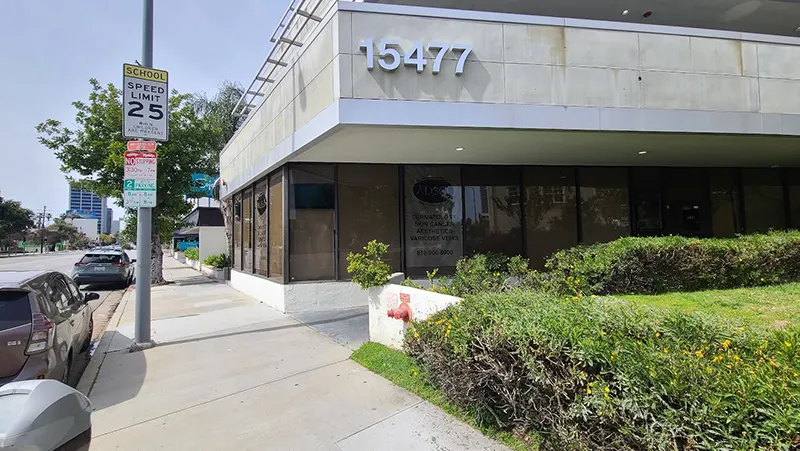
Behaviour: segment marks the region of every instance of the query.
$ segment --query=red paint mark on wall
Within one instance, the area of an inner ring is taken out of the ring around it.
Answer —
[[[404,293],[400,293],[400,302],[403,303],[410,303],[411,301],[410,294]]]

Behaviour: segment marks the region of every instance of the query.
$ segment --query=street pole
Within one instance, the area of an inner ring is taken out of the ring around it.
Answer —
[[[45,204],[44,209],[41,218],[41,227],[40,248],[40,255],[43,254],[44,247],[45,233],[45,226],[46,210],[46,206]]]
[[[151,244],[152,212],[151,208],[139,207],[137,217],[137,247],[136,251],[137,259],[135,271],[136,275],[136,282],[135,299],[136,303],[135,316],[135,345],[144,345],[151,344]],[[143,0],[143,26],[142,49],[142,66],[152,69],[153,63],[153,0]]]

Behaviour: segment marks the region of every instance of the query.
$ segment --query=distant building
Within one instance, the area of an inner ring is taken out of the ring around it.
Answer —
[[[84,233],[89,240],[93,240],[97,238],[99,234],[98,231],[98,219],[82,218],[70,218],[66,220],[77,228],[79,232]]]
[[[119,233],[121,228],[120,225],[120,220],[113,220],[111,221],[110,234],[113,236]]]
[[[113,232],[111,231],[113,219],[113,210],[110,208],[105,208],[106,216],[103,228],[103,233],[113,235]]]
[[[74,188],[70,188],[69,201],[69,207],[66,213],[77,215],[84,219],[93,219],[97,220],[97,224],[95,232],[95,236],[108,230],[109,217],[108,216],[107,199],[98,196],[90,192]]]

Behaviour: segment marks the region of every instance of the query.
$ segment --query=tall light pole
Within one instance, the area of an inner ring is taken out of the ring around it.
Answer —
[[[43,212],[40,216],[41,233],[40,240],[40,254],[43,254],[44,250],[44,242],[46,238],[45,231],[46,230],[45,225],[45,221],[47,214],[46,206],[45,204],[43,211]]]
[[[138,207],[137,217],[136,282],[135,298],[136,302],[135,317],[135,346],[143,346],[152,345],[151,336],[151,247],[152,208]],[[153,63],[153,0],[143,0],[142,66],[152,69]]]

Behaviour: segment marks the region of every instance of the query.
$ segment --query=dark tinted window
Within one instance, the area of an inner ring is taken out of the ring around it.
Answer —
[[[71,293],[72,297],[77,301],[83,300],[83,296],[80,291],[77,285],[69,278],[64,279],[68,288]]]
[[[117,263],[121,262],[121,254],[87,254],[81,259],[80,263]]]
[[[524,169],[525,203],[525,217],[527,256],[530,260],[531,266],[539,269],[543,268],[546,259],[555,251],[576,245],[578,241],[576,195],[574,168],[550,167],[530,167]]]
[[[778,229],[785,228],[786,224],[783,184],[780,170],[774,169],[744,169],[742,174],[743,178],[743,192],[745,212],[745,225],[747,233],[766,232],[772,229]]]
[[[73,294],[67,286],[67,285],[63,278],[59,276],[56,279],[56,287],[58,294],[66,305],[72,305],[76,300]]]
[[[630,235],[628,187],[628,170],[623,168],[598,168],[580,168],[578,173],[580,184],[581,219],[583,238],[583,242],[587,244],[612,241],[618,238]]]
[[[334,184],[334,165],[298,165],[290,168],[289,207],[290,278],[294,281],[321,280],[335,280],[334,263],[334,242],[333,238],[335,193]]]
[[[496,252],[508,255],[523,255],[522,240],[520,180],[521,173],[514,167],[466,166],[462,171],[464,190],[464,240],[467,254]]]
[[[0,293],[0,330],[5,330],[27,324],[31,321],[31,313],[29,300],[25,292],[4,291]]]

